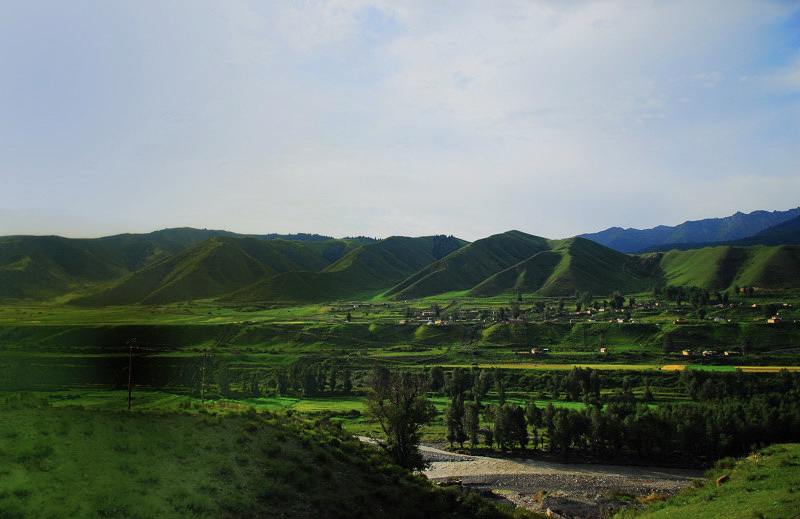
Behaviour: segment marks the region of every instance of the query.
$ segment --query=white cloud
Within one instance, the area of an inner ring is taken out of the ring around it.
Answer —
[[[710,185],[745,185],[741,179],[769,175],[788,180],[797,176],[800,123],[796,93],[800,87],[800,52],[787,22],[798,9],[783,2],[637,2],[602,1],[396,2],[381,1],[237,2],[136,3],[121,7],[100,3],[102,16],[93,18],[96,10],[60,7],[75,25],[54,28],[60,51],[38,44],[41,12],[20,7],[12,12],[15,30],[0,36],[0,69],[10,72],[0,81],[1,145],[0,171],[37,181],[14,181],[8,191],[16,207],[93,208],[106,219],[133,217],[159,228],[176,224],[262,232],[329,232],[377,235],[450,232],[472,239],[513,227],[555,238],[586,231],[589,210],[592,225],[636,225],[625,218],[631,213],[643,225],[689,219],[677,215],[695,208],[679,201],[681,188],[704,179]],[[735,189],[704,189],[704,207],[718,208],[721,216],[740,210],[756,197],[768,208],[790,206],[791,194],[775,185],[746,185],[749,194]],[[52,84],[26,90],[24,79],[51,67],[71,90]],[[22,60],[10,48],[33,49],[34,60]],[[84,75],[69,76],[70,65],[80,65]],[[78,58],[85,49],[92,49],[94,61]]]

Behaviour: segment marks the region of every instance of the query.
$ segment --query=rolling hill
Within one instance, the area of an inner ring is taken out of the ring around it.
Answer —
[[[367,294],[374,295],[437,260],[443,255],[462,247],[466,242],[453,237],[438,236],[416,238],[392,237],[357,248],[318,272],[287,272],[264,280],[226,297],[223,301],[238,302],[269,301],[313,301],[360,296]]]
[[[456,292],[478,297],[523,293],[566,298],[581,290],[604,296],[614,292],[633,293],[648,291],[659,285],[691,285],[722,291],[738,285],[771,288],[800,288],[800,247],[796,245],[748,245],[752,240],[779,243],[797,238],[800,220],[797,216],[750,238],[727,245],[634,255],[623,253],[582,237],[554,241],[513,230],[469,243],[451,236],[328,239],[315,235],[302,235],[300,240],[289,240],[269,235],[247,237],[228,232],[191,229],[167,229],[143,235],[119,235],[96,239],[70,239],[53,236],[0,236],[0,300],[54,301],[88,305],[160,304],[200,299],[218,299],[221,303],[305,302],[382,297],[405,300]]]
[[[272,240],[263,240],[255,238],[236,238],[220,235],[209,239],[173,256],[166,258],[126,276],[102,289],[98,293],[74,300],[74,304],[145,304],[164,303],[221,296],[280,273],[292,271],[320,270],[329,264],[319,252],[306,248],[302,243],[280,239]]]
[[[512,231],[502,235],[492,236],[483,243],[476,242],[434,264],[395,287],[390,293],[397,299],[434,295],[440,291],[466,290],[469,295],[478,297],[499,295],[503,293],[537,293],[550,296],[568,296],[579,290],[587,290],[595,294],[607,294],[617,290],[632,292],[646,290],[653,286],[661,277],[656,258],[630,256],[582,238],[552,241]],[[510,255],[503,257],[496,253],[505,247],[512,248],[516,256],[532,252],[528,257],[504,269],[500,259],[514,257]],[[471,271],[470,266],[478,267]]]
[[[540,252],[549,250],[549,243],[546,239],[526,234],[519,231],[507,231],[472,243],[438,260],[391,288],[386,295],[398,299],[412,299],[447,292],[469,290],[495,274],[520,262]]]

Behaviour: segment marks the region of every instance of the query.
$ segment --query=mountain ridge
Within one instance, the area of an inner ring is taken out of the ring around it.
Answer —
[[[579,237],[586,238],[624,253],[633,253],[657,250],[661,250],[665,247],[676,248],[679,244],[725,242],[748,238],[774,226],[800,216],[800,207],[784,211],[774,211],[770,212],[761,210],[748,213],[737,212],[727,217],[688,221],[676,226],[661,225],[648,229],[612,227],[600,232],[580,234]]]

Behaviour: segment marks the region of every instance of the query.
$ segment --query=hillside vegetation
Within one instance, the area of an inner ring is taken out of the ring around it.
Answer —
[[[218,231],[200,231],[184,229],[141,235],[124,235],[94,240],[71,240],[55,237],[8,237],[0,239],[0,301],[53,301],[92,306],[144,304],[149,305],[214,298],[225,304],[264,304],[384,298],[399,301],[446,295],[481,297],[513,297],[526,294],[549,297],[569,297],[581,291],[604,298],[613,293],[644,293],[663,286],[694,286],[722,292],[740,285],[767,289],[800,289],[800,247],[793,245],[721,246],[638,255],[625,254],[581,237],[553,241],[514,230],[469,243],[451,236],[392,237],[378,241],[360,238],[337,240],[316,239],[305,241],[238,236]]]
[[[198,412],[188,399],[176,399],[172,409],[153,413],[123,413],[48,406],[46,402],[26,395],[0,400],[0,518],[188,517],[303,517],[360,518],[507,517],[532,515],[502,511],[474,496],[432,487],[424,477],[415,476],[389,463],[383,455],[347,435],[334,423],[301,421],[282,414],[259,411],[234,404],[208,407]]]
[[[704,484],[688,489],[679,495],[662,502],[653,502],[646,511],[627,510],[615,516],[620,519],[638,518],[649,519],[689,517],[701,519],[722,517],[733,518],[786,518],[797,517],[800,512],[800,480],[797,476],[800,469],[800,444],[776,444],[756,452],[743,459],[721,459],[714,468],[708,472],[708,477]],[[721,477],[726,477],[725,482],[718,485],[717,480]]]

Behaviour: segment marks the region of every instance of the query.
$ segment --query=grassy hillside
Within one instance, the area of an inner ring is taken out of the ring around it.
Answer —
[[[713,470],[709,471],[705,484],[687,490],[677,496],[664,501],[654,502],[644,511],[627,510],[615,516],[622,519],[631,517],[651,519],[688,517],[697,518],[791,518],[800,516],[800,480],[797,476],[800,469],[800,444],[778,444],[758,451],[746,458],[736,460],[728,458],[720,461]],[[728,476],[727,481],[718,486],[716,480],[723,476]]]
[[[72,240],[54,236],[34,237],[30,236],[0,238],[0,299],[50,298],[95,283],[110,280],[127,272],[123,255],[112,248],[91,240]]]
[[[510,290],[521,293],[536,293],[544,284],[564,258],[562,254],[552,251],[542,251],[519,263],[488,278],[470,290],[469,294],[476,297],[486,297],[498,295]]]
[[[124,234],[95,239],[71,239],[55,236],[16,236],[0,237],[0,299],[48,299],[113,280],[160,260],[166,258],[217,235],[234,235],[224,231],[202,230],[186,228],[159,230],[148,234]]]
[[[463,240],[441,236],[415,238],[393,237],[356,248],[319,272],[289,272],[267,279],[227,297],[226,301],[244,302],[249,301],[315,301],[377,294],[434,261],[442,255],[457,249],[463,245]]]
[[[626,255],[583,238],[574,238],[554,243],[554,250],[562,255],[562,260],[540,290],[542,294],[552,296],[570,295],[579,290],[588,291],[593,294],[608,294],[616,290],[626,293],[648,290],[661,277],[655,257],[638,257]]]
[[[254,238],[234,238],[217,236],[129,275],[101,290],[97,294],[74,300],[75,304],[151,304],[207,298],[226,294],[281,272],[322,268],[328,263],[325,259],[304,247],[301,243],[282,240],[261,240]]]
[[[656,256],[639,257],[627,255],[582,238],[548,242],[552,250],[541,251],[522,261],[485,279],[470,290],[469,295],[482,297],[498,295],[505,292],[522,293],[536,293],[548,296],[569,296],[580,290],[585,290],[595,294],[608,294],[616,290],[630,293],[648,289],[661,279]]]
[[[393,287],[387,294],[395,299],[412,299],[446,292],[468,290],[478,285],[488,278],[540,252],[550,250],[548,240],[516,231],[507,232],[476,241],[454,252],[431,264]]]
[[[210,406],[197,411],[188,399],[176,399],[173,412],[129,413],[93,411],[67,407],[51,408],[31,397],[9,397],[0,404],[0,518],[188,517],[344,517],[512,517],[481,500],[431,486],[424,477],[416,477],[388,463],[383,456],[344,434],[336,424],[322,420],[313,425],[281,414],[261,413],[235,405],[231,407]]]
[[[765,288],[795,288],[800,286],[800,247],[792,246],[767,247],[763,246],[745,247],[734,247],[724,246],[685,251],[671,251],[662,255],[661,264],[667,284],[674,285],[692,285],[718,290],[725,290],[735,285],[746,286],[750,285]]]

